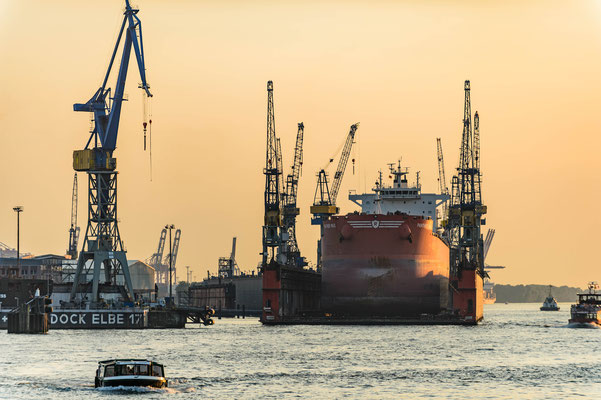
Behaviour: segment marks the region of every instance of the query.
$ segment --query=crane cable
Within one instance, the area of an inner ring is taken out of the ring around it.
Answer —
[[[150,177],[150,181],[152,181],[152,97],[149,97],[144,91],[143,96],[143,135],[144,151],[148,150],[147,149],[147,131],[148,133],[148,143],[149,159]]]

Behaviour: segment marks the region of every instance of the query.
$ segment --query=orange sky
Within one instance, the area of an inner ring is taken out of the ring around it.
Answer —
[[[238,236],[238,262],[244,271],[255,268],[260,259],[263,201],[266,104],[266,80],[274,80],[277,135],[282,139],[286,174],[291,162],[297,121],[305,124],[305,159],[299,189],[300,217],[297,230],[302,253],[314,262],[318,228],[310,226],[308,209],[313,199],[316,172],[339,147],[352,123],[361,121],[354,155],[360,164],[354,177],[349,167],[337,203],[344,212],[356,209],[345,197],[349,189],[363,189],[376,179],[377,170],[401,157],[413,172],[420,170],[424,192],[437,190],[436,137],[442,137],[448,180],[457,165],[463,102],[463,80],[471,79],[473,110],[479,110],[482,142],[483,198],[489,209],[487,222],[497,232],[487,262],[508,266],[492,275],[497,283],[537,283],[584,286],[589,280],[601,280],[596,252],[601,219],[594,209],[594,199],[601,195],[599,171],[601,84],[601,8],[598,1],[483,1],[220,2],[140,0],[148,80],[153,90],[153,181],[149,181],[148,154],[142,148],[142,98],[137,71],[131,67],[118,142],[120,230],[131,259],[145,259],[155,251],[161,227],[170,222],[183,230],[178,264],[181,278],[188,264],[198,279],[217,270],[217,258],[229,254],[232,236]],[[85,147],[90,117],[72,111],[72,103],[87,101],[101,84],[122,16],[123,0],[97,2],[0,0],[0,188],[0,241],[16,246],[14,205],[23,205],[21,249],[35,254],[64,253],[68,240],[73,150]],[[86,230],[86,174],[80,174],[80,226]]]

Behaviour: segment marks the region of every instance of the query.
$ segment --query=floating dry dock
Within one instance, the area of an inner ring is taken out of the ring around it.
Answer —
[[[473,320],[460,318],[459,316],[445,315],[426,315],[419,318],[393,318],[379,317],[367,318],[363,317],[357,318],[348,318],[320,316],[312,317],[308,316],[287,318],[276,321],[261,320],[264,325],[461,325],[466,326],[477,325],[477,321]]]

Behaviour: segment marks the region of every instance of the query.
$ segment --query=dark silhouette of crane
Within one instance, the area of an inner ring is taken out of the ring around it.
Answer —
[[[71,222],[69,232],[69,241],[68,246],[67,253],[72,259],[76,259],[78,256],[78,252],[77,248],[80,231],[80,228],[77,224],[77,219],[78,209],[77,205],[78,201],[78,188],[77,173],[75,173],[73,182],[72,197]]]
[[[283,221],[282,236],[282,250],[285,260],[286,265],[301,267],[306,265],[305,259],[301,256],[296,236],[296,218],[300,214],[300,210],[297,206],[298,183],[303,163],[303,147],[304,125],[301,121],[298,125],[294,154],[294,158],[290,173],[286,176],[286,187],[282,201],[283,205],[282,210]]]
[[[439,188],[440,194],[445,195],[449,195],[449,190],[447,184],[445,172],[443,153],[441,138],[437,138],[437,149],[438,173]],[[448,200],[443,203],[442,210],[442,214],[441,218],[442,220],[440,225],[444,228],[446,226],[448,219]]]
[[[450,273],[449,278],[453,294],[452,299],[454,308],[477,321],[481,316],[481,304],[477,303],[481,293],[482,279],[488,276],[484,268],[485,246],[481,231],[481,226],[486,221],[482,218],[487,212],[487,206],[482,204],[481,187],[479,117],[477,111],[474,117],[474,125],[472,125],[470,89],[470,81],[466,80],[464,86],[464,111],[460,158],[457,174],[452,178],[452,195],[447,228],[449,232],[450,248]]]
[[[320,237],[317,248],[317,263],[318,269],[321,265],[321,238],[323,235],[323,220],[330,216],[338,213],[339,209],[336,205],[336,201],[337,197],[351,152],[359,122],[351,126],[342,151],[330,190],[327,175],[324,167],[317,173],[317,185],[314,197],[314,202],[310,209],[312,215],[311,225],[320,225]],[[334,160],[330,158],[330,163]]]
[[[266,179],[265,183],[264,204],[265,209],[264,218],[264,224],[262,232],[262,243],[263,247],[262,258],[262,264],[265,265],[276,258],[277,249],[280,245],[280,237],[279,230],[282,225],[281,206],[280,202],[282,195],[281,191],[282,189],[281,153],[279,150],[279,141],[276,136],[275,129],[275,123],[273,93],[273,82],[268,80],[267,85],[268,100],[267,111],[267,136],[266,161],[264,172]]]

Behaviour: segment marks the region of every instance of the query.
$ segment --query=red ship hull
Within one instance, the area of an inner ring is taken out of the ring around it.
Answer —
[[[448,307],[449,285],[449,248],[439,237],[432,233],[432,220],[405,215],[371,215],[349,214],[345,216],[336,216],[324,221],[324,235],[322,239],[322,307],[325,312],[340,315],[387,316],[414,316],[425,313],[436,314]]]

